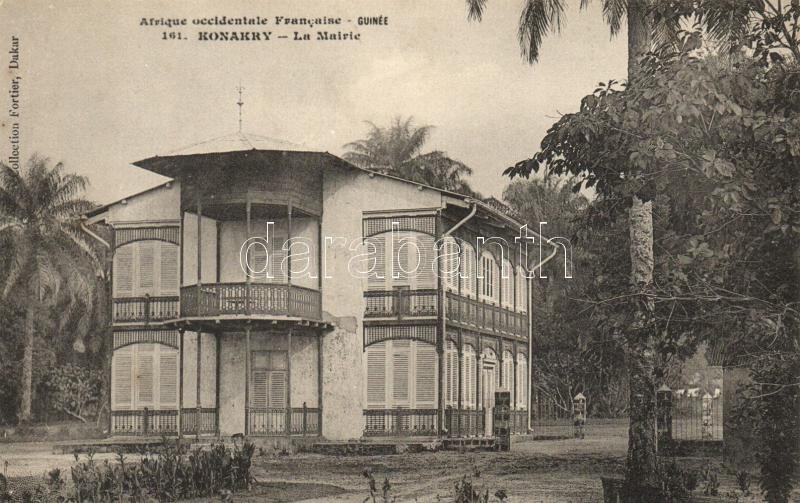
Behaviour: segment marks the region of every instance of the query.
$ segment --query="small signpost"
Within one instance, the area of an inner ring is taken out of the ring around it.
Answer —
[[[511,404],[509,391],[499,391],[495,393],[495,404],[493,410],[493,434],[495,438],[495,446],[497,450],[506,451],[510,451],[511,435]]]
[[[586,398],[582,393],[578,393],[573,400],[573,414],[574,438],[585,439],[586,408]]]

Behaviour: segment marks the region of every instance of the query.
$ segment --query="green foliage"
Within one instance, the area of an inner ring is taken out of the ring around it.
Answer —
[[[86,423],[86,414],[90,406],[96,406],[94,411],[96,415],[101,397],[103,384],[103,372],[71,364],[49,369],[44,385],[48,391],[48,399],[50,404],[55,410],[62,411]]]
[[[228,447],[223,444],[213,444],[206,449],[199,448],[189,451],[178,442],[171,443],[166,440],[158,451],[146,454],[137,462],[128,462],[122,453],[118,454],[117,463],[95,462],[92,452],[81,462],[76,454],[77,463],[71,469],[71,476],[74,488],[74,498],[79,501],[96,502],[118,501],[130,498],[136,500],[152,498],[162,501],[172,501],[195,497],[224,496],[237,491],[249,490],[252,486],[251,459],[255,449],[252,443],[246,442],[241,446]]]
[[[469,195],[477,195],[465,179],[472,174],[472,169],[464,164],[449,157],[442,151],[422,152],[423,147],[429,138],[434,126],[427,125],[418,127],[414,125],[412,116],[402,120],[398,115],[387,127],[380,127],[368,121],[370,129],[365,138],[344,145],[348,150],[343,157],[347,160],[363,168],[443,189]]]

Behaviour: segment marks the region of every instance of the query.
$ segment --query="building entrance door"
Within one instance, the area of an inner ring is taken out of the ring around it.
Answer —
[[[251,356],[251,374],[248,412],[249,418],[249,435],[282,435],[287,433],[287,396],[288,372],[287,351],[252,351]]]

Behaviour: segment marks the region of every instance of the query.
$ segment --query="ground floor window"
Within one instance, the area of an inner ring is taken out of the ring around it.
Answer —
[[[398,408],[421,409],[437,408],[437,355],[434,345],[420,341],[410,340],[393,340],[372,344],[365,349],[367,409],[393,409]]]
[[[152,343],[130,344],[115,350],[112,359],[112,410],[157,409],[177,409],[178,395],[178,349],[160,344]]]
[[[527,357],[523,354],[519,354],[517,357],[517,383],[515,403],[517,409],[527,409],[529,385],[527,363]]]
[[[250,407],[257,408],[285,408],[287,403],[288,360],[286,351],[253,351],[251,354]]]

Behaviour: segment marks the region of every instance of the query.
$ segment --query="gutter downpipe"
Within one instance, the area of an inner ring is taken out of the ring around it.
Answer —
[[[444,350],[446,334],[446,324],[445,307],[446,295],[444,289],[444,285],[440,274],[437,274],[438,290],[439,321],[440,323],[439,327],[440,336],[437,342],[438,350],[437,352],[440,360],[438,365],[439,371],[438,379],[440,384],[444,382],[445,377],[444,372]],[[477,212],[478,203],[473,203],[469,214],[462,219],[449,229],[441,234],[441,239],[451,237],[452,233],[474,217]],[[446,426],[446,422],[444,406],[444,394],[441,384],[438,388],[439,394],[439,411],[440,415],[439,426],[439,430],[440,434],[444,433]],[[437,219],[440,223],[442,219],[440,215]],[[439,215],[442,214],[440,209]]]
[[[106,241],[99,236],[88,228],[85,223],[86,219],[85,217],[82,217],[79,223],[80,228],[86,233],[110,250],[112,246]]]

